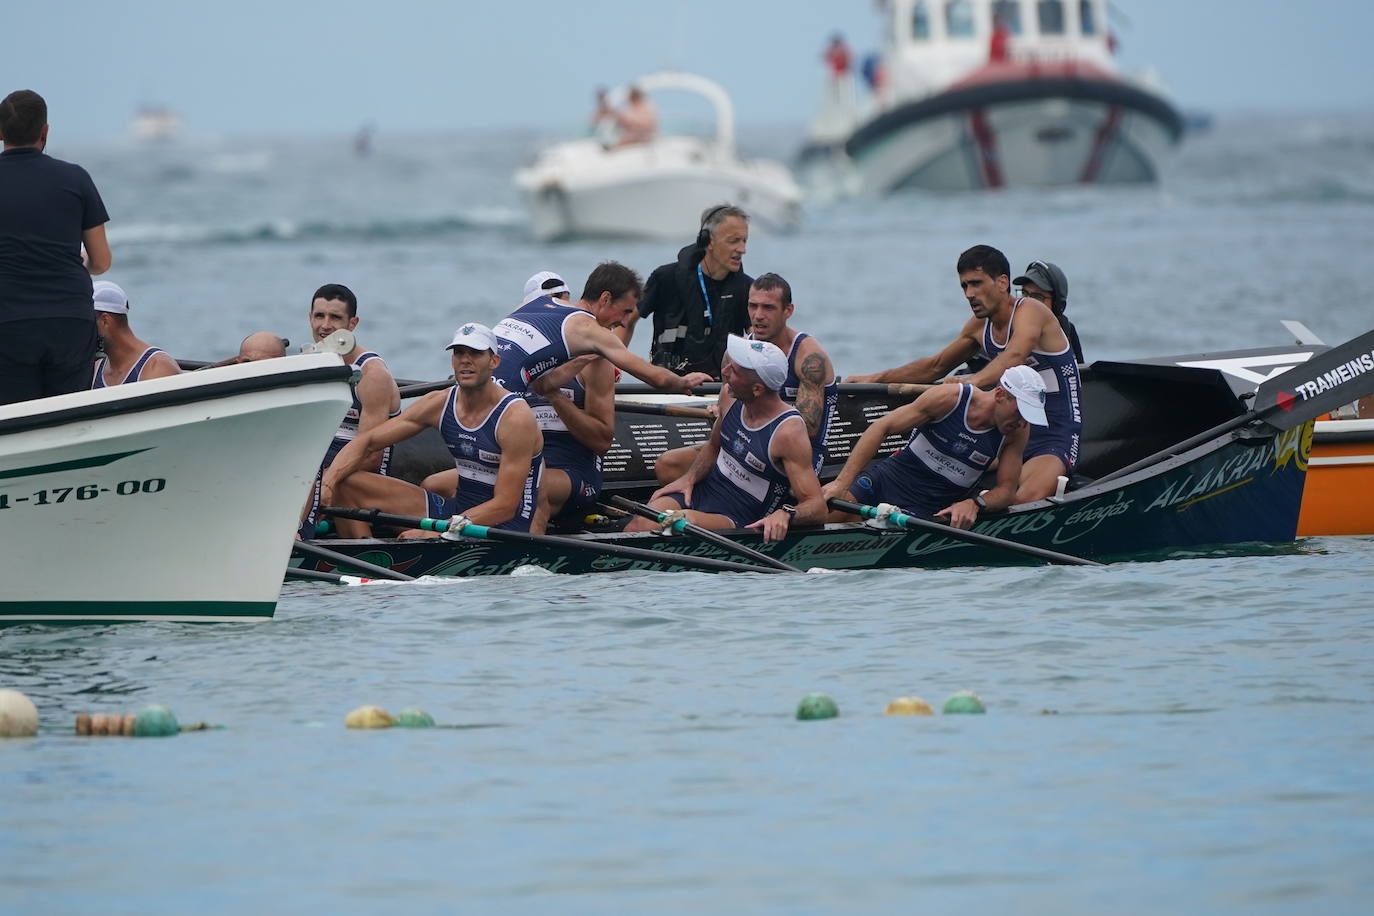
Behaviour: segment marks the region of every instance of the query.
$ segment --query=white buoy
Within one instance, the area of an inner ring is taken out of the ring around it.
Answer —
[[[31,700],[21,692],[10,689],[0,689],[0,737],[31,737],[37,734],[38,720],[37,709]]]

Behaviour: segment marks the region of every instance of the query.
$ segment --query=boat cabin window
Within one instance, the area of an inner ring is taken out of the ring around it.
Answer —
[[[1003,25],[1014,35],[1022,35],[1022,29],[1021,10],[1019,0],[996,0],[992,6],[993,20],[994,24],[1000,19]]]
[[[1038,27],[1041,35],[1063,35],[1065,30],[1064,11],[1061,0],[1039,0],[1037,7]]]
[[[917,0],[912,7],[911,20],[912,37],[916,40],[928,40],[930,36],[930,25],[929,12],[924,0]]]
[[[952,38],[966,38],[975,36],[975,26],[972,6],[969,0],[947,0],[945,6],[946,28],[947,35]]]
[[[1080,0],[1079,9],[1079,14],[1081,31],[1083,35],[1088,36],[1095,35],[1097,31],[1095,20],[1095,10],[1092,0]]]

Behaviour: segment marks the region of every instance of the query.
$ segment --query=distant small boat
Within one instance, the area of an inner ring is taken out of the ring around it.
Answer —
[[[1114,57],[1114,41],[1106,25],[1107,0],[888,0],[887,42],[878,68],[884,77],[870,107],[861,108],[847,79],[832,80],[799,159],[799,175],[808,187],[832,196],[851,193],[884,194],[903,189],[953,191],[991,188],[1151,182],[1157,178],[1159,159],[1184,131],[1184,119],[1152,79],[1131,79],[1119,72]]]
[[[698,230],[703,209],[727,201],[742,207],[767,228],[790,229],[798,222],[801,193],[785,164],[769,160],[742,160],[736,154],[733,107],[727,93],[715,82],[693,74],[662,71],[635,81],[643,91],[682,90],[706,97],[716,109],[716,136],[662,135],[644,143],[608,148],[597,138],[561,142],[542,151],[533,165],[517,172],[514,180],[528,204],[534,235],[541,240],[583,237],[691,238]]]
[[[132,137],[137,141],[151,143],[166,142],[176,138],[182,129],[183,123],[180,115],[168,108],[161,106],[145,106],[137,111],[131,120],[129,129]]]

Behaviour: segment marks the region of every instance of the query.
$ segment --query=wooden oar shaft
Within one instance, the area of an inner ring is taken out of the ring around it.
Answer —
[[[346,566],[372,577],[390,579],[398,581],[414,581],[415,577],[342,554],[307,541],[295,541],[292,550],[306,556],[324,560],[336,566]]]
[[[479,532],[475,536],[485,539],[554,547],[602,554],[716,572],[755,572],[772,573],[781,571],[730,561],[684,555],[674,553],[551,535],[539,535],[525,532],[473,525]],[[320,514],[355,520],[442,532],[448,529],[447,520],[421,518],[384,513],[374,509],[353,509],[338,507],[323,507]]]
[[[690,523],[683,523],[682,530],[702,540],[756,561],[778,571],[801,572],[801,570],[766,554],[743,545],[713,531]],[[607,504],[633,513],[654,521],[661,521],[663,513],[648,506],[615,494],[604,500]]]
[[[1101,563],[968,530],[957,528],[950,525],[902,514],[896,519],[903,527],[924,529],[954,539],[1022,554],[1054,563],[1065,565],[1104,566]],[[827,501],[831,508],[869,518],[877,517],[877,510],[873,507],[833,498]]]

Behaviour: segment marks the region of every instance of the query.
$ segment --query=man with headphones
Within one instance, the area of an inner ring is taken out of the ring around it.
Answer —
[[[747,304],[752,278],[743,272],[742,260],[747,248],[749,215],[742,209],[729,203],[708,208],[702,215],[701,228],[694,243],[681,249],[675,262],[657,267],[648,278],[637,312],[626,325],[622,337],[628,343],[637,317],[652,317],[654,330],[650,353],[652,363],[679,373],[704,372],[719,380],[729,334],[743,335],[749,327]]]

